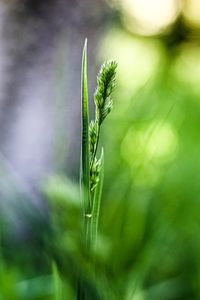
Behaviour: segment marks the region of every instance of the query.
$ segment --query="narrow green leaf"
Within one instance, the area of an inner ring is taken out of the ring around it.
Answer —
[[[99,181],[95,190],[93,201],[92,216],[92,240],[94,247],[97,241],[98,231],[99,216],[100,212],[101,199],[103,186],[104,172],[104,152],[102,147],[101,158],[100,157],[101,164],[101,168],[99,176]]]
[[[89,217],[91,213],[90,192],[90,165],[89,142],[89,121],[88,98],[88,94],[87,73],[87,38],[83,49],[82,62],[81,94],[82,116],[82,134],[81,157],[81,194],[83,202],[84,216],[84,232],[86,245],[89,249],[90,243],[90,222],[91,222]],[[81,278],[78,280],[77,295],[76,300],[86,300],[86,290]]]
[[[58,271],[57,267],[54,261],[52,264],[53,275],[55,290],[55,300],[61,300],[62,298],[62,286],[60,277]]]
[[[90,162],[89,155],[89,122],[88,101],[88,94],[87,73],[87,40],[86,38],[83,51],[82,62],[82,81],[81,79],[82,91],[81,101],[82,105],[82,141],[81,162],[81,186],[82,194],[84,205],[84,211],[85,215],[91,213],[90,192],[90,173],[89,160]]]

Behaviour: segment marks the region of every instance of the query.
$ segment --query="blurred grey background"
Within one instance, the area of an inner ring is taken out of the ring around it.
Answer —
[[[112,19],[110,8],[103,0],[87,0],[81,1],[71,0],[7,0],[0,2],[0,127],[0,164],[5,175],[12,178],[9,182],[30,190],[33,194],[38,192],[42,180],[48,175],[54,172],[65,172],[72,178],[78,179],[80,148],[80,97],[81,57],[84,40],[87,36],[89,42],[88,61],[89,61],[90,95],[92,95],[96,79],[97,63],[97,50],[101,41],[101,37],[107,25]],[[18,183],[14,183],[16,179]]]

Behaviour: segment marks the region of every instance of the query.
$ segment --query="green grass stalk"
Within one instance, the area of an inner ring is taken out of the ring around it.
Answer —
[[[102,148],[102,154],[98,160],[96,156],[98,148],[101,125],[111,110],[112,104],[111,94],[115,84],[115,77],[117,64],[113,61],[105,63],[102,67],[97,78],[97,87],[94,95],[95,109],[95,120],[89,123],[88,92],[87,69],[87,39],[85,41],[82,58],[82,70],[81,87],[82,91],[81,95],[82,113],[82,136],[81,159],[80,176],[81,194],[83,206],[84,226],[84,231],[85,243],[87,251],[90,251],[97,241],[99,216],[100,214],[100,207],[104,173],[103,166],[104,154]],[[79,279],[77,290],[77,300],[87,300],[87,291],[81,279]]]

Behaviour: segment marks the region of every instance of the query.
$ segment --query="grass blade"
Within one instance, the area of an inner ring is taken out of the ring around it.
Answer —
[[[89,122],[88,101],[88,94],[87,73],[87,40],[85,40],[85,43],[83,51],[82,64],[82,78],[81,82],[82,88],[82,94],[81,98],[82,108],[82,140],[81,161],[81,188],[84,206],[84,211],[85,215],[89,214],[91,213],[90,192],[90,181],[89,150]]]
[[[62,286],[60,277],[58,271],[56,264],[53,262],[52,266],[53,272],[54,283],[55,291],[55,300],[61,300],[62,298]]]
[[[81,187],[81,195],[83,203],[84,217],[84,232],[86,247],[89,248],[91,239],[90,236],[90,217],[91,213],[90,192],[90,174],[89,139],[89,121],[88,98],[88,94],[87,71],[87,40],[86,38],[85,43],[83,50],[82,61],[81,85],[81,91],[82,125],[82,134],[81,157],[81,166],[80,171],[81,179],[80,177]],[[86,290],[81,278],[78,279],[77,295],[76,300],[86,300]]]

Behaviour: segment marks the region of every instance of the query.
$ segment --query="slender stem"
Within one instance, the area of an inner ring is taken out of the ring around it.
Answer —
[[[97,137],[95,145],[94,150],[91,161],[90,167],[90,171],[92,170],[94,163],[98,147],[100,134],[100,124],[98,120],[97,123]]]
[[[92,233],[92,240],[93,246],[96,246],[97,239],[98,233],[98,227],[100,210],[101,200],[103,184],[104,174],[104,156],[103,147],[102,149],[101,156],[100,161],[101,159],[101,168],[99,176],[99,181],[95,190],[92,195],[93,202],[92,215],[92,223],[91,227]]]

